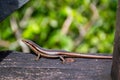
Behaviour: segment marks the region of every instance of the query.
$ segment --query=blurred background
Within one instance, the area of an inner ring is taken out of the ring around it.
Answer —
[[[33,41],[40,45],[42,47],[50,49],[57,49],[70,51],[74,52],[85,53],[101,53],[105,54],[108,53],[112,53],[113,49],[114,35],[115,30],[116,14],[117,4],[117,0],[30,0],[30,1],[3,21],[0,24],[0,50],[15,50],[19,51],[28,52],[29,48],[19,40],[24,39],[28,39]]]

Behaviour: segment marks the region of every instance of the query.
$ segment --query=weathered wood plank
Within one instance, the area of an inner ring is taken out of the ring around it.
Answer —
[[[110,73],[111,68],[112,60],[102,59],[91,59],[75,58],[76,62],[72,63],[70,63],[62,64],[60,60],[58,59],[50,59],[42,58],[38,61],[35,61],[35,55],[31,54],[26,54],[18,52],[8,51],[1,51],[0,54],[0,79],[3,80],[10,80],[10,79],[14,80],[19,79],[26,80],[28,79],[33,80],[37,79],[35,80],[111,80]]]

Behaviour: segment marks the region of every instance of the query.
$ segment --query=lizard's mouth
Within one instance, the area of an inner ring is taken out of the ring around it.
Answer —
[[[22,40],[22,42],[29,44],[29,41],[25,40]]]
[[[25,40],[22,40],[22,42],[29,43]]]
[[[28,45],[32,46],[33,45],[31,41],[22,39],[22,42],[26,43]]]

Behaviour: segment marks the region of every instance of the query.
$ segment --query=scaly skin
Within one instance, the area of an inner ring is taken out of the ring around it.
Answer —
[[[80,54],[72,52],[65,51],[59,50],[55,50],[45,49],[41,47],[32,41],[30,40],[22,40],[25,44],[29,46],[38,56],[37,56],[36,60],[38,60],[41,56],[49,58],[60,58],[63,62],[64,64],[65,60],[64,57],[71,57],[84,58],[98,59],[112,59],[112,56],[106,56],[92,55]]]

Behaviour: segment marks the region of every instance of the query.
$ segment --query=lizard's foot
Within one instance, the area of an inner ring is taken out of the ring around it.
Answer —
[[[38,58],[33,59],[36,61],[37,61],[40,59]]]
[[[76,61],[72,58],[65,58],[62,62],[62,64],[75,62]]]
[[[65,58],[65,62],[68,63],[76,62],[75,61],[75,59],[71,58]]]

